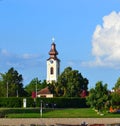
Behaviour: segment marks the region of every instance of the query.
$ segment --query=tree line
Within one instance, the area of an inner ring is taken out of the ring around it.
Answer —
[[[32,79],[30,83],[24,87],[23,82],[23,78],[21,74],[19,74],[17,70],[16,70],[12,67],[5,73],[0,73],[0,97],[23,97],[23,96],[27,97],[31,97],[33,91],[35,92],[40,90],[46,87],[48,87],[52,94],[54,94],[54,97],[86,97],[87,101],[87,103],[89,106],[98,110],[102,110],[103,109],[108,108],[111,106],[116,107],[120,107],[120,78],[118,78],[118,79],[114,87],[113,86],[113,91],[108,90],[108,84],[103,84],[103,82],[102,81],[98,81],[95,86],[95,87],[88,90],[88,86],[89,80],[82,75],[78,70],[74,70],[70,67],[65,68],[63,72],[60,75],[57,82],[52,82],[51,84],[47,84],[46,81],[47,80],[42,81],[37,78]]]
[[[26,96],[30,97],[32,93],[33,92],[39,91],[44,88],[47,87],[48,87],[51,92],[52,93],[57,97],[80,97],[83,91],[87,92],[88,88],[88,79],[83,77],[81,73],[80,74],[78,70],[72,70],[72,68],[71,67],[67,67],[61,74],[58,78],[58,81],[56,82],[52,82],[52,84],[47,84],[45,79],[42,81],[37,78],[32,79],[30,83],[24,87],[23,82],[23,78],[21,74],[19,74],[17,70],[16,70],[12,67],[5,73],[0,73],[0,88],[1,92],[0,93],[0,97],[21,97]]]
[[[0,97],[25,97],[23,96],[28,97],[30,97],[33,91],[35,91],[35,87],[37,83],[37,89],[39,90],[43,88],[47,85],[46,82],[46,81],[41,82],[41,81],[37,79],[39,78],[34,78],[28,85],[24,87],[23,80],[23,78],[21,74],[19,74],[17,70],[16,71],[13,67],[11,68],[5,73],[0,73]]]

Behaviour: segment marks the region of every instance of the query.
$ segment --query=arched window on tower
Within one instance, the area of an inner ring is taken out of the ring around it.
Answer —
[[[54,74],[54,68],[52,66],[50,69],[50,74]]]

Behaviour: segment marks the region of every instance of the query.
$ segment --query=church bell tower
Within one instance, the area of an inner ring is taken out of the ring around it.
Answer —
[[[54,39],[52,39],[51,50],[50,48],[49,54],[50,56],[48,60],[47,58],[47,83],[52,83],[53,81],[57,82],[58,77],[60,73],[60,61],[57,57],[58,53],[56,49],[56,44],[54,43]]]

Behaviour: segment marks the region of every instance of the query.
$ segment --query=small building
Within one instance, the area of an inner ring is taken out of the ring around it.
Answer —
[[[42,89],[38,92],[37,93],[37,97],[42,97],[49,98],[53,98],[53,93],[52,95],[48,87],[47,87],[43,89]]]

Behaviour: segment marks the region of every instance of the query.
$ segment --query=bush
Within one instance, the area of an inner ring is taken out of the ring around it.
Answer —
[[[19,108],[23,107],[23,99],[25,98],[13,98],[9,97],[11,98],[0,98],[0,107],[9,108]],[[33,99],[31,98],[26,98],[27,103],[27,107],[32,107],[33,101]]]
[[[40,106],[41,99],[42,101],[44,106],[47,107],[52,108],[50,107],[63,108],[84,108],[88,107],[86,104],[86,99],[84,98],[62,98],[58,97],[60,98],[37,98],[37,106]]]
[[[84,98],[63,98],[57,97],[55,98],[37,98],[35,103],[34,100],[35,99],[30,98],[26,98],[27,105],[25,106],[30,107],[40,107],[41,103],[42,100],[42,103],[43,107],[50,108],[84,108],[89,107],[86,104],[86,99]],[[19,108],[23,107],[23,99],[25,98],[0,98],[0,107],[12,108],[16,108],[20,107]]]
[[[5,107],[9,108],[14,107],[21,107],[22,103],[22,99],[20,98],[0,98],[0,107]]]

